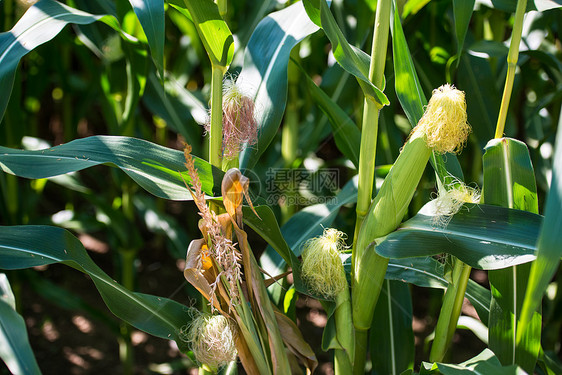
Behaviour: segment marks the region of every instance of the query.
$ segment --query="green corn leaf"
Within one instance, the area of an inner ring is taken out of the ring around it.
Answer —
[[[435,210],[433,201],[425,205],[416,216],[402,224],[396,231],[381,239],[375,248],[378,254],[387,258],[400,258],[437,255],[443,253],[450,253],[472,267],[486,270],[503,268],[532,261],[535,257],[535,245],[542,216],[522,211],[487,205],[467,205],[451,219],[448,225],[444,226],[436,223],[434,214]]]
[[[211,0],[183,0],[183,3],[178,0],[168,2],[173,6],[193,21],[199,35],[212,64],[227,69],[231,63],[234,53],[234,40],[229,28],[225,21],[221,18],[217,5]]]
[[[468,360],[458,365],[441,363],[436,363],[432,364],[423,362],[420,370],[419,375],[431,375],[435,374],[452,375],[494,374],[495,375],[523,375],[527,373],[519,367],[514,365],[503,367],[498,359],[491,350],[486,349],[475,357]]]
[[[0,357],[13,375],[24,375],[41,374],[29,341],[25,322],[21,315],[16,312],[15,299],[8,280],[5,274],[0,273]]]
[[[301,73],[305,76],[306,82],[311,96],[316,103],[329,120],[336,145],[343,155],[350,159],[357,169],[359,162],[359,153],[361,138],[361,133],[354,122],[337,103],[332,100],[322,89],[318,87],[306,72],[301,69]]]
[[[422,8],[430,2],[430,0],[410,0],[403,6],[402,17],[404,18],[408,17],[410,15],[414,15],[418,13]]]
[[[113,16],[105,15],[95,15],[75,9],[53,0],[41,0],[30,7],[27,11],[10,31],[0,33],[0,86],[3,92],[0,98],[0,121],[5,112],[13,86],[16,70],[20,59],[32,50],[54,38],[67,24],[76,24],[83,25],[92,23],[98,20],[105,23],[114,29],[120,32],[120,27],[117,21]],[[131,38],[123,33],[124,37]]]
[[[414,365],[414,334],[412,328],[412,320],[413,316],[412,301],[408,284],[400,281],[393,281],[385,280],[381,291],[381,295],[375,309],[372,327],[370,331],[370,352],[373,365],[373,374],[400,374]]]
[[[275,260],[282,264],[290,265],[292,268],[295,287],[298,291],[302,292],[307,290],[300,277],[300,262],[285,240],[277,222],[275,215],[271,209],[266,205],[254,207],[259,216],[259,218],[254,214],[250,207],[244,206],[243,209],[244,222],[261,237],[268,242],[271,247],[281,258],[281,261],[275,256]],[[276,272],[274,268],[269,264],[265,263],[263,266],[266,272],[271,276],[276,276],[281,272]]]
[[[523,306],[520,313],[520,318],[519,330],[517,338],[518,343],[522,341],[527,330],[532,330],[533,321],[535,312],[540,306],[542,298],[552,277],[558,268],[559,261],[562,254],[562,248],[560,244],[562,241],[562,216],[560,212],[562,204],[562,123],[558,123],[558,127],[555,153],[553,159],[552,180],[550,189],[546,204],[545,215],[545,219],[541,229],[537,245],[538,249],[537,260],[532,264]]]
[[[483,59],[469,54],[465,54],[460,57],[459,72],[457,73],[459,86],[466,89],[467,111],[468,116],[473,129],[473,133],[478,140],[481,147],[485,147],[487,141],[494,137],[494,131],[496,123],[497,111],[500,106],[500,99],[501,95],[495,85],[494,77],[488,59]]]
[[[244,90],[254,99],[256,111],[255,115],[258,125],[259,137],[257,146],[245,149],[240,155],[240,168],[252,168],[261,155],[272,141],[279,128],[285,109],[287,98],[288,76],[287,72],[291,49],[307,36],[317,31],[318,27],[309,20],[301,2],[298,2],[282,10],[272,13],[262,20],[255,29],[245,50],[243,67],[237,81]]]
[[[186,350],[187,346],[180,336],[180,332],[190,319],[186,306],[165,298],[129,291],[112,279],[92,261],[80,241],[69,232],[61,228],[45,226],[25,225],[27,226],[0,226],[0,269],[20,269],[56,263],[63,263],[89,275],[109,309],[117,316],[137,328],[158,337],[175,340],[181,350]]]
[[[384,279],[406,282],[422,287],[446,289],[449,283],[444,274],[445,266],[444,264],[431,257],[414,257],[416,258],[390,259]],[[465,295],[475,308],[481,321],[487,326],[488,320],[491,296],[490,291],[473,281],[469,280]],[[351,258],[349,255],[343,263],[346,268],[346,272],[350,273],[351,266],[350,262]]]
[[[207,110],[201,99],[196,96],[180,84],[170,77],[165,77],[163,86],[155,73],[150,73],[147,78],[147,83],[145,92],[142,99],[145,106],[154,114],[166,121],[167,126],[183,136],[186,140],[192,146],[194,154],[199,154],[202,129],[198,124],[204,124],[207,118]]]
[[[527,146],[523,142],[509,138],[491,139],[486,146],[483,161],[484,182],[482,194],[484,203],[490,204],[527,211],[534,213],[538,213],[538,201],[534,176],[534,171]]]
[[[171,149],[140,139],[116,136],[94,136],[86,138],[77,139],[62,145],[43,150],[30,151],[0,147],[0,168],[8,173],[27,178],[35,179],[46,178],[80,170],[101,164],[110,163],[121,169],[142,187],[157,197],[174,200],[188,200],[192,199],[180,175],[180,171],[185,181],[190,183],[190,178],[186,171],[184,155],[181,151]],[[213,167],[202,159],[192,156],[199,175],[204,193],[216,196],[220,195],[223,172]]]
[[[433,288],[446,289],[449,283],[444,274],[444,264],[439,262],[431,257],[415,257],[417,258],[390,259],[385,277],[389,280],[405,281],[421,287],[428,287]],[[473,281],[469,279],[465,295],[475,308],[481,321],[488,326],[489,309],[491,296],[490,291]]]
[[[526,287],[530,272],[531,263],[493,271],[488,273],[492,294],[491,310],[489,326],[489,346],[504,365],[517,364],[530,373],[534,371],[537,358],[540,349],[541,327],[541,313],[534,313],[531,329],[527,331],[523,341],[516,345],[517,327],[517,320],[524,300]],[[528,149],[524,143],[510,138],[491,139],[486,146],[483,158],[484,181],[482,195],[484,203],[517,209],[534,213],[538,213],[538,203],[534,173]]]
[[[453,5],[455,28],[455,32],[457,44],[457,52],[456,56],[458,65],[458,59],[462,53],[464,42],[470,21],[473,11],[475,0],[453,0]]]
[[[339,64],[347,71],[356,77],[366,97],[382,106],[390,104],[388,99],[381,90],[385,87],[378,88],[370,81],[369,76],[370,56],[361,50],[349,44],[336,22],[334,17],[330,11],[329,7],[325,0],[304,0],[303,2],[306,10],[311,20],[317,25],[322,28],[331,43],[334,57]]]
[[[556,8],[562,8],[562,0],[527,0],[526,11],[536,10],[543,11]],[[511,0],[493,0],[491,3],[494,8],[500,10],[510,13],[515,13],[517,1]],[[488,4],[490,2],[485,2]]]
[[[402,27],[399,14],[394,9],[393,4],[393,22],[390,23],[392,35],[393,55],[395,75],[395,90],[399,101],[412,127],[416,126],[423,115],[427,100],[423,91],[411,57]],[[463,174],[456,156],[449,154],[445,156],[433,153],[430,161],[439,179],[444,183],[451,174],[463,181]]]
[[[152,57],[156,65],[161,76],[163,76],[164,62],[165,19],[164,14],[164,0],[129,0],[132,7],[140,22],[148,41]]]
[[[399,14],[393,9],[392,13],[394,17],[391,25],[393,52],[393,57],[395,73],[395,87],[396,93],[402,107],[412,126],[417,125],[424,112],[424,108],[427,104],[427,100],[423,91],[411,57],[402,27]]]

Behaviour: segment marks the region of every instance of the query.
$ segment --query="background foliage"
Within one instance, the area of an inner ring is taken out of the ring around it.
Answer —
[[[397,368],[377,359],[390,357],[376,346],[393,336],[395,348],[407,348],[395,362],[421,373],[430,373],[428,339],[434,329],[452,265],[427,256],[448,251],[475,269],[465,295],[474,308],[465,304],[459,329],[444,363],[474,362],[487,369],[506,364],[499,349],[490,355],[487,330],[492,296],[486,271],[508,261],[493,254],[513,251],[509,266],[530,261],[528,255],[540,249],[542,269],[530,270],[542,300],[542,321],[538,373],[559,373],[561,314],[560,272],[560,167],[554,158],[562,101],[562,19],[559,1],[528,1],[513,91],[505,128],[517,187],[514,206],[502,202],[504,181],[493,172],[506,161],[501,145],[492,144],[506,73],[515,1],[396,0],[386,61],[384,90],[380,90],[367,79],[376,0],[333,1],[329,8],[323,1],[288,2],[231,0],[223,19],[211,1],[84,0],[1,1],[0,6],[0,168],[0,268],[7,270],[1,281],[3,296],[0,305],[4,337],[28,337],[42,373],[72,369],[72,373],[96,373],[116,367],[139,373],[170,373],[196,366],[190,357],[181,356],[175,344],[147,336],[144,331],[165,339],[189,320],[184,307],[200,303],[196,291],[185,282],[182,274],[187,244],[198,235],[196,208],[182,182],[184,141],[191,144],[206,195],[219,196],[223,172],[207,164],[208,146],[202,125],[206,120],[211,92],[212,66],[224,66],[257,101],[260,141],[240,156],[240,167],[252,180],[250,194],[263,221],[247,219],[253,248],[267,272],[277,274],[289,264],[295,268],[297,293],[289,282],[270,288],[272,300],[300,326],[321,361],[318,373],[328,373],[332,358],[320,350],[334,347],[330,306],[321,307],[299,283],[297,261],[303,242],[322,233],[322,227],[335,226],[353,238],[363,100],[367,96],[382,104],[376,156],[376,185],[380,185],[435,87],[449,81],[466,92],[469,122],[474,129],[461,156],[431,160],[434,164],[484,189],[484,202],[542,214],[546,218],[520,211],[506,219],[507,229],[496,236],[488,232],[458,239],[448,232],[438,233],[418,212],[436,192],[434,172],[427,168],[409,207],[405,225],[391,236],[412,245],[393,249],[387,242],[376,251],[392,258],[387,273],[387,298],[375,313],[377,321],[389,321],[370,333],[373,373],[398,372]],[[338,172],[337,189],[294,191],[300,202],[291,206],[271,199],[267,173],[282,168],[305,170],[311,175],[330,168]],[[485,206],[479,214],[460,213],[448,229],[469,232],[497,208]],[[23,363],[6,366],[35,366],[28,346],[14,347],[10,358],[27,358]],[[469,250],[480,241],[493,242],[476,255]],[[526,320],[540,303],[530,297]],[[64,339],[66,329],[78,332],[75,341]],[[445,374],[452,365],[433,365]],[[513,250],[512,233],[522,233]],[[123,303],[140,305],[132,314]],[[60,266],[59,261],[88,275]],[[514,298],[523,304],[524,293]],[[13,257],[13,248],[23,251]]]

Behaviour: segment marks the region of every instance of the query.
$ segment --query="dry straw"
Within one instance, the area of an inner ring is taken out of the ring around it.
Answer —
[[[347,282],[340,255],[341,251],[347,248],[344,239],[346,235],[342,232],[332,228],[326,228],[321,236],[310,239],[304,244],[302,255],[303,261],[301,275],[303,279],[312,291],[325,298],[331,300],[335,299],[336,295],[347,287]]]

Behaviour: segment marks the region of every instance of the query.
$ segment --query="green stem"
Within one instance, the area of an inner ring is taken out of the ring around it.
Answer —
[[[378,126],[380,106],[365,98],[362,124],[358,179],[358,196],[356,210],[356,222],[352,252],[352,279],[355,272],[356,245],[360,229],[370,206],[373,194],[373,187]],[[375,86],[382,87],[384,80],[384,72],[390,22],[392,0],[379,0],[377,4],[370,64],[369,78]],[[368,336],[364,331],[355,335],[354,353],[360,348],[366,352]],[[366,354],[357,352],[353,365],[354,371],[360,373],[365,366]],[[353,299],[356,299],[355,293],[353,289]]]
[[[334,313],[335,318],[337,339],[344,349],[335,349],[334,367],[336,375],[346,375],[352,373],[355,353],[355,344],[354,331],[352,321],[352,311],[349,290],[350,289],[346,288],[336,295],[336,309]],[[343,277],[345,277],[345,272],[342,266]]]
[[[452,281],[448,286],[446,290],[435,333],[435,337],[430,354],[430,362],[437,362],[442,361],[453,337],[461,311],[467,285],[471,270],[470,266],[455,258],[454,263]]]
[[[497,123],[496,127],[495,138],[501,138],[503,135],[511,95],[513,87],[515,72],[517,64],[523,24],[523,20],[526,8],[527,0],[519,0],[517,5],[513,30],[507,59],[508,65],[507,75]]]
[[[3,185],[4,198],[6,206],[8,213],[8,222],[14,225],[18,223],[18,216],[21,214],[19,206],[19,199],[20,191],[17,176],[5,173],[5,190]]]
[[[61,99],[63,128],[64,134],[64,139],[66,143],[76,138],[76,127],[73,121],[73,112],[72,97],[68,94],[70,90],[66,90],[64,83],[60,89],[63,90],[63,95]],[[61,47],[61,60],[65,67],[70,68],[71,64],[70,47],[66,44]]]
[[[134,349],[131,340],[131,326],[125,322],[121,322],[120,325],[121,336],[119,340],[119,349],[120,357],[123,368],[123,374],[128,375],[132,375],[134,371]],[[136,251],[131,249],[120,249],[119,252],[121,259],[121,281],[123,286],[130,290],[134,290],[134,281],[135,277],[134,272],[134,262],[136,258]]]
[[[364,104],[359,162],[358,179],[358,197],[356,209],[357,215],[354,238],[354,244],[356,243],[359,230],[372,200],[376,149],[379,115],[380,107],[373,101],[365,99]],[[380,0],[377,5],[376,15],[371,53],[371,62],[370,66],[369,77],[375,86],[382,87],[384,76],[384,70],[388,40],[388,36],[390,21],[391,0]]]
[[[121,264],[121,282],[124,287],[132,291],[135,289],[135,267],[134,263],[137,256],[137,249],[130,247],[133,241],[129,236],[122,245],[123,247],[119,248],[119,253]],[[131,340],[132,327],[126,322],[121,322],[120,327],[121,333],[121,337],[119,341],[119,347],[120,357],[123,367],[123,374],[133,374],[134,370],[134,349]],[[134,223],[134,208],[132,200],[131,185],[125,182],[122,189],[122,210],[125,217],[130,223]]]
[[[369,332],[366,328],[365,330],[355,328],[355,348],[353,372],[354,375],[365,375],[365,366],[367,355],[368,346],[367,348]],[[357,346],[361,344],[365,346]],[[358,365],[362,363],[362,366]]]
[[[4,20],[4,29],[2,30],[7,30],[11,28],[13,26],[12,23],[12,19],[14,7],[14,1],[12,0],[6,0],[4,4],[4,15],[5,13]]]
[[[360,230],[356,245],[354,249],[355,255],[354,261],[355,271],[352,277],[352,289],[353,321],[356,332],[355,347],[357,351],[367,348],[367,334],[358,334],[359,331],[367,331],[371,325],[375,308],[384,279],[389,260],[378,255],[372,245],[376,239],[385,236],[396,229],[404,217],[431,154],[431,150],[425,142],[423,132],[419,131],[412,134],[390,171],[374,201],[369,208],[368,213]],[[359,362],[360,356],[356,356],[354,365],[355,373],[359,374],[366,364]]]
[[[214,65],[212,66],[211,97],[211,112],[210,135],[209,160],[210,163],[220,169],[222,165],[222,143],[223,139],[222,130],[223,113],[222,109],[223,87],[223,78],[225,71],[224,67]]]
[[[299,74],[298,67],[290,59],[288,71],[288,101],[284,118],[284,122],[282,130],[282,136],[281,151],[285,168],[291,168],[297,157],[298,141],[298,124],[299,120],[298,111],[298,84]],[[295,186],[290,186],[286,194],[287,201],[281,206],[282,218],[282,223],[286,223],[296,210],[296,205],[293,201],[296,197]],[[294,59],[298,59],[298,48],[296,48],[290,53]]]

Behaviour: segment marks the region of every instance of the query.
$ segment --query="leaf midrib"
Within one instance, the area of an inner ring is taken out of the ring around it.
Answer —
[[[434,274],[412,266],[405,266],[398,264],[393,263],[389,263],[388,268],[393,267],[406,270],[412,270],[420,274],[431,277],[436,280],[438,280],[448,285],[448,281],[444,278]],[[467,296],[471,296],[473,300],[477,302],[484,310],[489,312],[489,306],[482,304],[479,302],[477,297],[472,294],[467,290],[465,293]]]
[[[61,13],[54,16],[48,16],[40,21],[27,28],[18,35],[13,34],[12,30],[9,31],[15,38],[13,42],[9,46],[0,56],[0,64],[7,54],[20,40],[24,35],[39,27],[50,20],[57,19],[64,17],[68,15],[74,15],[74,13],[70,12],[65,13]],[[94,19],[93,21],[99,20],[103,16],[88,15]],[[23,47],[25,46],[20,43]],[[27,49],[27,47],[26,50],[31,51]]]
[[[84,265],[82,265],[77,261],[73,259],[63,260],[63,259],[54,257],[47,254],[34,251],[30,249],[13,246],[2,245],[0,248],[5,248],[26,253],[40,256],[54,261],[60,263],[68,261],[75,263],[87,274],[91,277],[93,277],[103,282],[114,289],[126,295],[134,302],[147,311],[151,313],[169,326],[175,330],[175,324],[163,316],[156,313],[160,310],[153,310],[136,297],[134,292],[128,290],[117,283],[111,283],[105,278],[92,271],[87,270]]]
[[[425,233],[434,233],[439,234],[446,237],[450,235],[453,236],[460,237],[462,241],[462,239],[466,239],[474,241],[487,241],[493,244],[503,244],[511,246],[530,250],[532,253],[524,255],[535,255],[536,249],[534,246],[511,241],[504,237],[501,241],[495,239],[490,237],[479,236],[469,235],[465,232],[457,230],[435,230],[435,227],[431,230],[424,226],[413,224],[406,227],[398,228],[398,231],[402,231],[411,230],[419,231]]]

